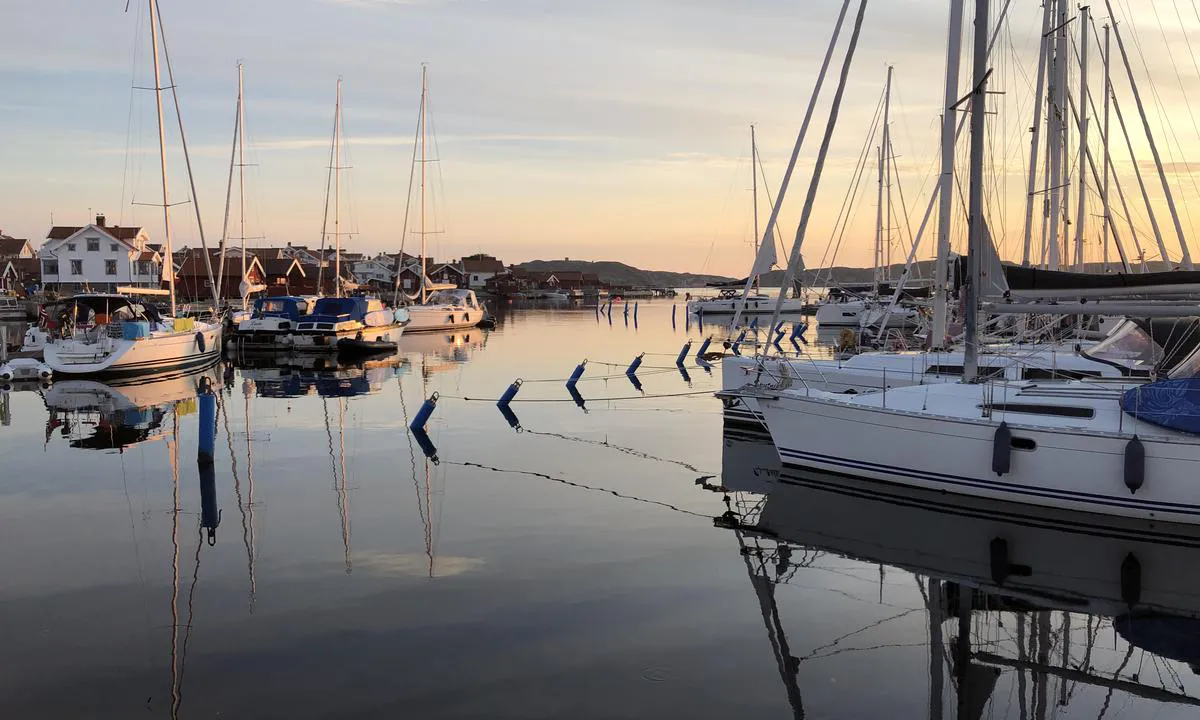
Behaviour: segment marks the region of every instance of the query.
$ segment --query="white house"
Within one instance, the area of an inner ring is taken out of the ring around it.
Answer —
[[[376,285],[390,285],[394,283],[396,272],[394,259],[384,255],[375,258],[352,262],[352,273],[360,284],[372,283]]]
[[[492,256],[481,253],[461,258],[461,265],[469,288],[478,290],[485,288],[488,280],[508,272],[502,261]]]
[[[159,288],[162,275],[162,255],[147,247],[148,235],[142,227],[108,226],[104,215],[97,215],[95,223],[82,226],[56,226],[51,228],[39,252],[43,288],[63,291],[114,291],[118,285],[130,285]]]

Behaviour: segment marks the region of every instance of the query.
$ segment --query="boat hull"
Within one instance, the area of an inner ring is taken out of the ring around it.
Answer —
[[[737,313],[738,306],[742,304],[740,299],[715,299],[694,300],[688,303],[687,307],[689,312],[696,315],[733,315]],[[750,315],[761,314],[773,314],[776,310],[777,300],[773,298],[759,298],[748,298],[741,313]],[[799,314],[805,310],[805,304],[803,300],[796,298],[789,298],[784,300],[780,312],[784,314]]]
[[[215,324],[197,324],[191,330],[176,332],[159,332],[145,338],[130,340],[103,337],[94,341],[76,340],[57,340],[47,343],[43,351],[44,361],[53,371],[56,377],[71,376],[87,376],[113,378],[203,367],[219,359],[221,348],[221,325]]]
[[[874,393],[873,406],[832,398],[832,394],[788,392],[759,399],[759,406],[784,465],[984,498],[1152,520],[1200,523],[1200,485],[1194,481],[1200,469],[1200,447],[1192,437],[1157,435],[1153,427],[1130,418],[1119,433],[1101,433],[1081,422],[1078,427],[1046,427],[1020,424],[1029,421],[1012,413],[973,418],[939,415],[935,386],[891,392],[903,409],[879,407],[881,393]],[[1135,433],[1145,452],[1143,483],[1140,487],[1127,486],[1126,454]],[[1004,472],[996,471],[994,456],[998,443],[1010,462]],[[958,386],[958,402],[966,391],[977,393],[976,402],[984,400],[983,386]],[[928,412],[921,407],[919,392],[931,398]],[[998,430],[1003,421],[1012,437],[1008,442]],[[1111,410],[1107,404],[1098,404],[1097,413]],[[1111,414],[1113,429],[1122,420]],[[1076,405],[1088,405],[1088,401],[1075,398]]]
[[[472,328],[479,324],[484,319],[484,311],[480,308],[470,308],[465,306],[433,305],[426,306],[415,305],[407,308],[410,319],[407,332],[413,333]]]
[[[345,339],[361,339],[372,342],[397,342],[409,326],[405,324],[393,324],[375,327],[363,326],[340,330],[328,330],[298,331],[291,336],[291,347],[295,352],[306,353],[337,353],[339,341]]]

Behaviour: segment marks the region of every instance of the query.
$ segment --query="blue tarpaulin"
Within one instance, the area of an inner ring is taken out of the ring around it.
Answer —
[[[1200,377],[1191,377],[1158,381],[1130,389],[1123,394],[1121,401],[1122,409],[1139,420],[1184,432],[1200,434]]]

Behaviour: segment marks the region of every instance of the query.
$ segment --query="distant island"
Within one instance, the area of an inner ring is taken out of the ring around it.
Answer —
[[[702,287],[712,283],[723,283],[734,282],[738,278],[715,275],[644,270],[623,263],[612,261],[585,261],[565,260],[536,260],[517,264],[513,267],[532,272],[544,272],[548,273],[573,271],[595,275],[605,285],[614,287],[639,288],[659,287],[663,288],[684,287]]]

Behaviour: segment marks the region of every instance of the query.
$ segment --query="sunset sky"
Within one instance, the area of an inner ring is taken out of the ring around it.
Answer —
[[[483,250],[510,262],[557,258],[618,260],[645,268],[741,275],[751,263],[750,124],[754,122],[771,194],[777,187],[840,4],[834,0],[613,0],[603,3],[538,0],[160,0],[208,238],[215,243],[221,231],[236,92],[236,62],[245,62],[248,130],[247,233],[254,243],[319,245],[336,78],[345,79],[344,122],[348,160],[343,182],[345,247],[368,252],[399,249],[423,62],[428,63],[437,163],[431,165],[431,253],[441,260]],[[99,210],[123,224],[142,223],[160,240],[160,210],[135,203],[160,203],[153,94],[130,86],[151,86],[145,1],[69,0],[35,3],[0,0],[6,40],[0,55],[0,230],[40,242],[50,224],[81,224]],[[822,257],[877,107],[888,62],[896,65],[891,125],[902,193],[915,230],[934,180],[948,4],[940,0],[871,0],[805,253],[809,267]],[[1137,16],[1129,19],[1130,0],[1114,4],[1189,236],[1200,192],[1188,166],[1200,135],[1192,104],[1200,98],[1200,69],[1186,32],[1200,30],[1200,19],[1188,2],[1136,0]],[[990,220],[1006,257],[1019,255],[1032,82],[1041,9],[1035,2],[1016,0],[997,44],[991,165]],[[869,264],[876,204],[872,164],[836,261],[853,265]],[[1178,259],[1177,244],[1122,69],[1115,84],[1171,254]],[[822,102],[783,216],[782,231],[790,246],[827,109]],[[1158,255],[1124,149],[1116,159],[1148,259]],[[188,198],[182,159],[171,132],[171,201]],[[198,243],[191,207],[172,210],[178,245]],[[1093,45],[1091,81],[1098,87],[1101,62]],[[1089,258],[1098,257],[1098,231],[1089,228]],[[1107,18],[1102,1],[1092,5],[1098,26]],[[823,96],[833,95],[834,73]]]

